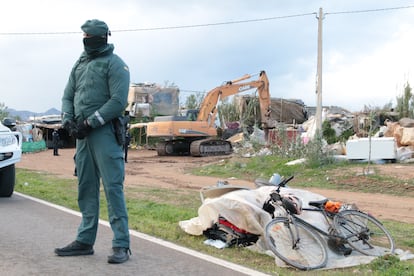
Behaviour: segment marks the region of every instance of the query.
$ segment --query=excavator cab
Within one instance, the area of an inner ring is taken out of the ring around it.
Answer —
[[[190,121],[196,121],[198,116],[199,110],[197,109],[189,109],[191,110],[187,110],[186,115],[187,120]]]

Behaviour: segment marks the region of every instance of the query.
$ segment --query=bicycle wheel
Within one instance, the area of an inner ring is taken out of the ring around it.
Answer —
[[[351,247],[363,254],[373,256],[381,256],[387,254],[392,254],[394,251],[394,241],[387,229],[375,218],[365,213],[355,210],[344,210],[335,215],[334,220],[334,227],[338,234],[345,238]]]
[[[304,225],[301,221],[297,220],[293,223],[286,217],[277,217],[266,225],[265,234],[266,242],[273,253],[283,261],[292,266],[302,270],[309,270],[325,267],[328,259],[327,250],[324,241],[318,233]]]

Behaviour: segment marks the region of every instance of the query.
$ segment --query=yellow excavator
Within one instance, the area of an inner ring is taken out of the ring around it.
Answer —
[[[254,76],[247,74],[240,78],[227,82],[223,85],[217,87],[208,92],[201,104],[199,111],[195,113],[188,113],[188,116],[161,116],[154,118],[154,122],[147,123],[147,137],[157,137],[163,140],[157,143],[158,156],[175,155],[207,156],[218,155],[227,155],[233,153],[231,142],[221,139],[217,135],[217,130],[215,126],[215,122],[218,109],[217,106],[220,100],[232,95],[256,88],[258,92],[260,106],[261,122],[261,126],[265,133],[266,138],[270,125],[270,103],[269,82],[265,71],[260,71],[258,80],[249,80]]]

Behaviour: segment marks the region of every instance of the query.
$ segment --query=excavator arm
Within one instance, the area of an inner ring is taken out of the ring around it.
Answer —
[[[265,71],[260,71],[258,80],[244,81],[253,77],[248,74],[238,79],[226,82],[224,85],[216,87],[207,93],[202,103],[198,114],[197,121],[201,121],[208,122],[209,126],[213,127],[217,113],[217,105],[219,101],[224,99],[229,96],[255,88],[258,90],[262,127],[267,129],[270,115],[270,102],[271,104],[269,88],[269,82]]]

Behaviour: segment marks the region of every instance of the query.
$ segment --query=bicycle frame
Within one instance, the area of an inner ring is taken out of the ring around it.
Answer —
[[[294,218],[292,221],[294,224],[294,220],[296,220],[300,221],[308,227],[309,227],[315,230],[322,235],[329,238],[334,238],[339,239],[343,242],[346,242],[346,239],[344,237],[334,234],[327,232],[312,224],[301,218],[297,215],[293,214],[288,214],[288,216],[290,216]],[[302,208],[303,211],[308,211],[317,212],[321,213],[326,220],[329,225],[330,228],[333,228],[332,225],[331,219],[329,217],[327,213],[324,209],[316,208]]]
[[[300,221],[308,227],[313,229],[323,236],[330,238],[334,238],[343,243],[347,243],[347,239],[351,238],[351,237],[359,235],[359,233],[355,233],[351,235],[345,237],[332,233],[327,232],[315,226],[303,219],[298,216],[298,215],[290,213],[285,207],[287,214],[288,220],[295,224],[295,220]],[[302,211],[307,211],[320,212],[323,216],[331,229],[335,229],[332,224],[332,218],[330,218],[326,210],[319,204],[324,204],[321,202],[313,202],[317,204],[312,206],[314,207],[308,208],[302,208]],[[275,192],[271,194],[271,200],[274,204],[281,200],[280,189],[281,187],[285,187],[286,183],[293,179],[293,176],[283,180],[278,186]],[[295,244],[300,241],[300,237],[297,237],[295,243],[294,241],[293,247],[295,247]],[[308,203],[311,205],[311,202]]]

